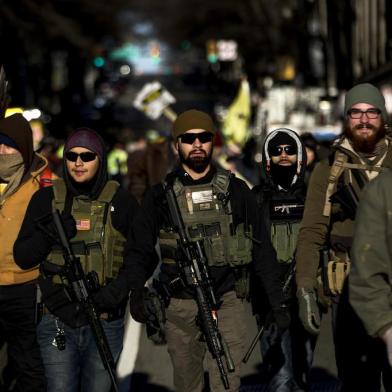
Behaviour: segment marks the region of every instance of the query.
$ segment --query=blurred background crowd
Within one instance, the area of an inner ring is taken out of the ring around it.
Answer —
[[[344,92],[354,84],[365,81],[379,85],[386,99],[388,111],[392,111],[392,90],[390,80],[392,64],[392,4],[384,0],[278,0],[272,4],[266,0],[235,1],[169,0],[165,1],[117,0],[109,2],[98,0],[20,0],[16,2],[4,2],[0,8],[0,62],[3,66],[9,83],[10,107],[7,114],[19,111],[30,121],[34,132],[35,147],[48,158],[53,170],[59,174],[63,142],[70,131],[80,126],[89,126],[102,134],[110,151],[108,172],[140,199],[146,187],[164,175],[173,161],[169,140],[171,122],[176,114],[191,107],[206,111],[213,115],[219,130],[215,152],[218,164],[234,171],[251,185],[258,185],[261,157],[261,145],[267,133],[278,127],[287,127],[299,132],[307,147],[309,172],[317,160],[328,154],[328,146],[341,131]],[[144,111],[136,101],[141,89],[153,81],[160,86],[144,102]],[[165,94],[169,97],[158,112],[151,114],[148,107],[160,101]]]

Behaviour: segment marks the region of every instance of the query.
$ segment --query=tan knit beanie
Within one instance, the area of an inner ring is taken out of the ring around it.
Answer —
[[[179,115],[173,124],[172,133],[173,140],[177,140],[178,137],[183,134],[192,129],[202,129],[213,134],[216,132],[214,126],[212,119],[207,113],[193,109],[184,112]]]

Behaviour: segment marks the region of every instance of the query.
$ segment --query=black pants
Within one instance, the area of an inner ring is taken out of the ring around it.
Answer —
[[[46,390],[46,383],[43,364],[39,347],[36,336],[35,310],[36,302],[36,284],[25,284],[23,285],[0,286],[0,333],[3,339],[8,344],[8,359],[10,367],[12,368],[16,378],[16,383],[13,391],[18,392],[42,392]]]
[[[368,335],[361,321],[358,317],[349,303],[347,290],[346,288],[340,297],[338,302],[333,304],[333,326],[337,368],[339,378],[342,382],[342,392],[355,392],[359,391],[374,392],[381,392],[381,380],[386,391],[392,391],[392,372],[387,359],[385,344],[379,339],[373,338]]]

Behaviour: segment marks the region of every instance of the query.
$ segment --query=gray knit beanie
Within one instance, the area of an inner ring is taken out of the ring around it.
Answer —
[[[366,103],[374,106],[380,110],[383,118],[384,122],[388,122],[388,114],[385,105],[385,99],[379,89],[373,85],[369,83],[363,83],[355,86],[348,91],[345,98],[344,112],[346,116],[348,110],[354,105],[360,103]]]

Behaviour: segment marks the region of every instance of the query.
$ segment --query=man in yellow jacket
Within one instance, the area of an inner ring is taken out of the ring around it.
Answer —
[[[46,159],[35,153],[33,149],[32,131],[28,122],[21,114],[16,114],[0,120],[0,288],[0,335],[7,342],[8,350],[8,363],[13,369],[16,379],[15,391],[37,391],[41,392],[46,390],[46,384],[43,365],[39,348],[36,338],[36,282],[39,272],[37,267],[26,270],[22,270],[15,264],[13,256],[13,247],[23,220],[27,206],[32,196],[44,183],[44,173],[47,167]]]

